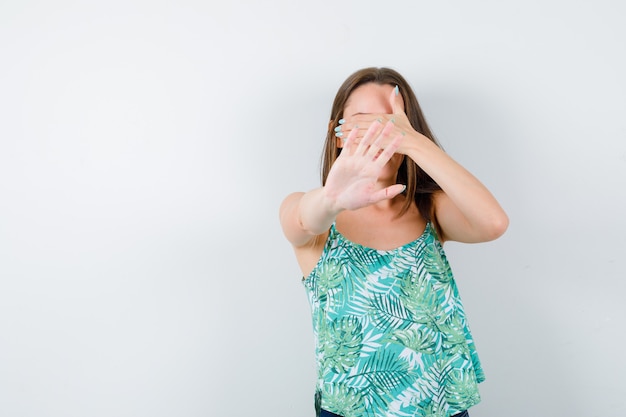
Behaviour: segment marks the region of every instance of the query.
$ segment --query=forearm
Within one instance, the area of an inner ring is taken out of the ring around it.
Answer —
[[[336,201],[328,196],[323,187],[305,193],[300,200],[298,206],[298,220],[303,230],[314,235],[318,235],[327,231],[335,220],[336,217],[342,210],[336,207]]]
[[[324,188],[318,188],[305,193],[295,193],[287,197],[281,208],[281,221],[285,235],[292,244],[296,246],[300,246],[307,243],[316,236],[328,231],[328,230],[341,210],[337,208],[334,200],[328,197],[325,192]]]
[[[447,216],[453,220],[448,222],[444,215],[451,212],[446,207],[439,207],[435,206],[436,213],[443,229],[453,240],[457,240],[454,235],[461,236],[461,240],[472,241],[492,240],[502,234],[508,225],[508,219],[500,205],[488,189],[472,174],[448,155],[430,140],[420,135],[415,140],[410,141],[405,151],[406,155],[419,165],[442,189],[446,197],[459,212]]]
[[[357,144],[355,140],[358,131],[354,129],[342,145],[343,151],[334,162],[323,187],[304,193],[294,193],[287,197],[281,207],[281,222],[285,235],[294,246],[303,246],[311,242],[313,238],[327,232],[339,213],[345,210],[356,210],[386,200],[391,200],[403,191],[404,186],[400,184],[383,184],[378,181],[382,171],[397,150],[402,138],[398,134],[385,149],[381,146],[385,137],[395,126],[390,122],[379,132],[380,122],[371,125],[362,140]]]

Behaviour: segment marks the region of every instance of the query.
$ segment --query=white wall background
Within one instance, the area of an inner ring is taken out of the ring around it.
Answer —
[[[472,410],[472,416],[609,416],[623,412],[625,384],[626,293],[626,77],[624,3],[616,1],[330,1],[61,1],[3,0],[0,4],[0,415],[9,417],[186,416],[311,416],[314,381],[313,343],[308,306],[291,249],[282,236],[277,219],[278,206],[286,193],[318,185],[319,156],[333,95],[345,77],[362,66],[390,66],[403,73],[415,89],[433,129],[447,151],[490,186],[512,218],[506,236],[491,244],[447,246],[489,380],[482,386],[483,402]]]

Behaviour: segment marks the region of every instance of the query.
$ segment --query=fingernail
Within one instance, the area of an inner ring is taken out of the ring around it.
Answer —
[[[338,126],[334,128],[335,133],[336,132],[340,132],[341,130],[341,126]]]
[[[391,118],[390,121],[391,122],[395,124],[395,118]]]
[[[399,88],[396,84],[394,91],[395,91],[395,95],[398,96],[399,94]]]
[[[382,119],[380,118],[375,119],[380,123],[382,123]]]
[[[336,132],[335,135],[337,137],[342,137],[343,135],[343,133],[341,132]]]
[[[359,128],[358,125],[355,125],[354,129],[358,129]]]
[[[344,120],[343,118],[339,120],[338,123],[341,125],[345,123],[345,118]]]
[[[405,191],[407,187],[405,186],[407,185],[403,185],[403,189],[402,189],[401,193]]]

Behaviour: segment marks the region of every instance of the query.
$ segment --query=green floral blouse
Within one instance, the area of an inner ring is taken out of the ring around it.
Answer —
[[[454,279],[442,247],[430,222],[420,237],[412,242],[393,250],[384,251],[368,248],[350,241],[340,234],[333,224],[320,260],[310,275],[303,280],[312,311],[318,379],[316,394],[316,406],[345,417],[406,417],[410,416],[447,417],[467,409],[481,401],[477,385],[485,379]]]

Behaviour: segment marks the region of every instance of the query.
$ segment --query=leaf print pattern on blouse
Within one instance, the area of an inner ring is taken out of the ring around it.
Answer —
[[[325,365],[337,373],[344,372],[351,368],[356,362],[360,353],[363,338],[362,327],[358,320],[352,317],[345,317],[338,320],[334,320],[327,329],[326,333],[320,335]]]
[[[432,227],[429,223],[423,234],[415,241],[394,250],[381,251],[361,246],[346,239],[332,226],[321,259],[311,274],[303,281],[311,305],[318,374],[318,388],[322,408],[343,416],[376,417],[448,417],[480,402],[477,385],[484,377],[450,266]]]
[[[436,351],[437,341],[437,337],[436,333],[426,328],[419,329],[411,328],[412,329],[394,331],[391,339],[401,344],[405,347],[413,351],[433,355]]]
[[[465,404],[480,400],[479,399],[474,388],[474,384],[475,376],[471,374],[471,370],[453,369],[447,376],[447,382],[445,390],[448,403],[453,407],[461,407]]]
[[[435,245],[427,245],[425,248],[426,255],[424,258],[424,264],[431,276],[442,283],[447,283],[454,278],[449,264],[445,259],[445,255],[441,246]]]
[[[336,260],[332,259],[328,262],[323,264],[320,269],[318,281],[316,281],[317,285],[317,292],[320,297],[326,297],[329,291],[334,289],[340,285],[344,278],[344,277],[341,271],[341,264]]]
[[[344,417],[361,417],[365,411],[365,405],[362,397],[358,390],[347,387],[344,385],[339,385],[325,384],[322,389],[321,395],[324,400],[324,406],[321,408],[336,410],[333,412]]]
[[[421,275],[414,275],[406,278],[402,283],[402,300],[407,309],[411,312],[416,323],[428,324],[434,326],[440,321],[442,314],[441,307],[438,302],[437,295],[433,289],[431,283]]]

